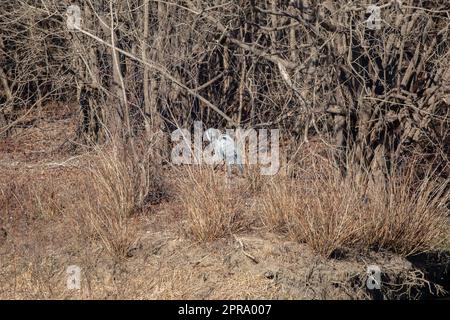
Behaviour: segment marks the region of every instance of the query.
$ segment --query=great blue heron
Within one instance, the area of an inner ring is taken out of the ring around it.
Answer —
[[[213,148],[216,156],[220,161],[225,160],[227,168],[227,174],[231,176],[231,165],[236,164],[238,167],[241,174],[243,173],[242,157],[239,149],[232,138],[227,134],[222,134],[219,129],[210,128],[204,132],[204,137],[208,142],[212,143]]]

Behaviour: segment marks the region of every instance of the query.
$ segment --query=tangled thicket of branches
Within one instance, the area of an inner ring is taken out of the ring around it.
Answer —
[[[335,146],[337,159],[344,166],[350,160],[364,168],[389,170],[391,165],[411,155],[419,156],[443,168],[448,167],[450,143],[449,121],[450,111],[449,24],[450,6],[447,0],[407,1],[377,1],[382,17],[381,29],[373,30],[367,27],[367,8],[372,1],[256,0],[179,0],[163,1],[149,0],[107,1],[24,0],[3,2],[0,18],[0,119],[2,127],[8,129],[36,102],[45,99],[71,99],[77,91],[81,114],[78,138],[100,140],[104,128],[130,138],[138,131],[189,125],[193,120],[201,120],[209,126],[280,127],[286,134],[296,136],[319,135]],[[66,9],[69,4],[79,4],[82,14],[81,31],[69,31],[66,26]]]

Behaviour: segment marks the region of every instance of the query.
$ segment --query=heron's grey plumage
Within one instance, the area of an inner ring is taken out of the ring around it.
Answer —
[[[235,143],[233,139],[227,134],[223,134],[217,129],[211,128],[205,131],[205,139],[213,144],[214,151],[216,155],[221,160],[225,160],[227,167],[227,171],[230,175],[231,171],[231,165],[235,163],[238,167],[241,174],[243,173],[243,169],[242,158],[241,153],[238,147]]]

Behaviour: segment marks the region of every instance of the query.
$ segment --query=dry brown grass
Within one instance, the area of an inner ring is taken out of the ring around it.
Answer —
[[[142,154],[147,148],[137,146],[139,157],[137,162],[120,148],[111,145],[87,154],[77,163],[50,169],[45,166],[30,164],[31,169],[11,167],[0,172],[0,232],[5,232],[0,242],[5,258],[0,261],[0,296],[10,298],[64,298],[103,299],[122,298],[177,299],[316,298],[347,297],[343,289],[334,288],[321,271],[314,271],[315,263],[335,269],[336,263],[345,275],[353,262],[352,271],[365,273],[364,267],[348,259],[329,261],[315,257],[317,252],[327,257],[338,248],[383,249],[405,255],[434,248],[444,237],[445,202],[450,198],[444,191],[446,182],[432,180],[430,175],[418,181],[412,170],[393,175],[386,186],[355,179],[351,173],[344,180],[335,168],[324,159],[301,154],[290,172],[286,170],[274,177],[260,176],[258,167],[247,168],[244,177],[234,176],[227,185],[224,173],[207,168],[172,169],[162,177],[163,170],[150,154]],[[73,264],[80,265],[83,273],[82,290],[75,292],[66,289],[66,267]],[[149,202],[157,202],[167,194],[165,179],[172,175],[177,177],[170,182],[177,184],[181,202],[171,201],[148,207]],[[196,241],[180,233],[179,220],[186,221],[190,234]],[[270,232],[249,230],[259,227],[259,218]],[[351,279],[339,278],[332,281],[340,281],[351,290]],[[236,238],[214,241],[234,233]],[[372,252],[361,252],[361,258],[371,257]],[[267,278],[266,271],[274,272],[274,279]],[[260,263],[255,263],[247,254],[256,258]],[[308,277],[313,273],[319,282]],[[286,238],[309,244],[299,244]],[[407,279],[400,283],[415,283]],[[355,297],[366,297],[358,292]]]
[[[245,169],[244,177],[245,179],[242,186],[242,190],[247,196],[254,197],[259,195],[270,180],[271,176],[266,176],[261,174],[261,169],[259,165],[247,165]]]
[[[165,194],[164,188],[165,186],[158,165],[150,155],[148,147],[142,151],[140,156],[137,160],[124,148],[115,143],[107,150],[97,149],[96,155],[91,159],[89,169],[90,176],[86,190],[86,206],[83,211],[84,224],[88,227],[92,234],[101,239],[106,250],[112,255],[118,258],[126,257],[128,250],[138,241],[134,229],[132,216],[149,202],[155,201],[159,197]]]
[[[262,209],[261,216],[263,223],[268,229],[283,232],[288,232],[289,218],[293,217],[300,208],[300,200],[296,191],[296,185],[291,180],[285,179],[277,179],[272,181],[265,186],[261,200]]]
[[[315,252],[328,257],[338,249],[352,247],[368,249],[385,249],[405,256],[433,249],[439,246],[446,238],[445,223],[448,212],[446,205],[450,199],[450,194],[445,189],[445,183],[434,181],[431,174],[419,181],[415,179],[413,167],[401,174],[394,173],[388,180],[386,184],[362,179],[357,175],[349,173],[344,179],[337,169],[321,161],[321,166],[317,162],[315,167],[319,171],[313,171],[311,179],[275,179],[266,187],[262,196],[262,220],[266,226],[283,232],[300,242],[305,242],[313,248]]]
[[[229,235],[234,232],[241,230],[245,225],[244,211],[245,207],[241,192],[239,188],[239,184],[232,181],[227,182],[225,176],[209,168],[196,169],[188,168],[186,171],[186,176],[178,180],[180,198],[187,216],[190,231],[195,239],[201,241],[209,241]]]
[[[73,188],[79,184],[66,181],[61,176],[62,169],[56,169],[48,172],[38,169],[31,169],[18,171],[16,170],[1,168],[0,173],[1,177],[0,182],[0,220],[15,222],[25,222],[25,224],[37,220],[45,220],[58,219],[64,211],[68,210],[76,192]],[[70,169],[66,169],[66,176],[70,176],[74,174]]]
[[[436,249],[442,245],[448,235],[447,224],[449,211],[447,205],[450,201],[450,194],[448,188],[449,181],[440,179],[430,172],[418,180],[413,165],[403,173],[394,173],[388,180],[386,187],[374,184],[368,189],[369,195],[368,212],[365,217],[368,222],[362,225],[366,228],[362,230],[366,240],[363,244],[368,247],[383,248],[404,256]]]

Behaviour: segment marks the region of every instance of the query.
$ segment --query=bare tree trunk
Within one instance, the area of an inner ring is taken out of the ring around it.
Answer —
[[[99,143],[101,134],[104,129],[103,116],[101,109],[101,105],[99,105],[101,95],[100,92],[102,84],[99,65],[97,56],[100,48],[95,44],[86,46],[82,37],[77,31],[72,34],[72,47],[75,54],[72,61],[72,66],[75,71],[77,80],[77,95],[81,113],[81,120],[77,129],[77,138],[88,143]],[[95,26],[92,21],[96,18],[89,5],[85,4],[83,8],[83,20],[86,26],[89,30],[95,30]],[[88,44],[93,43],[88,40]]]

